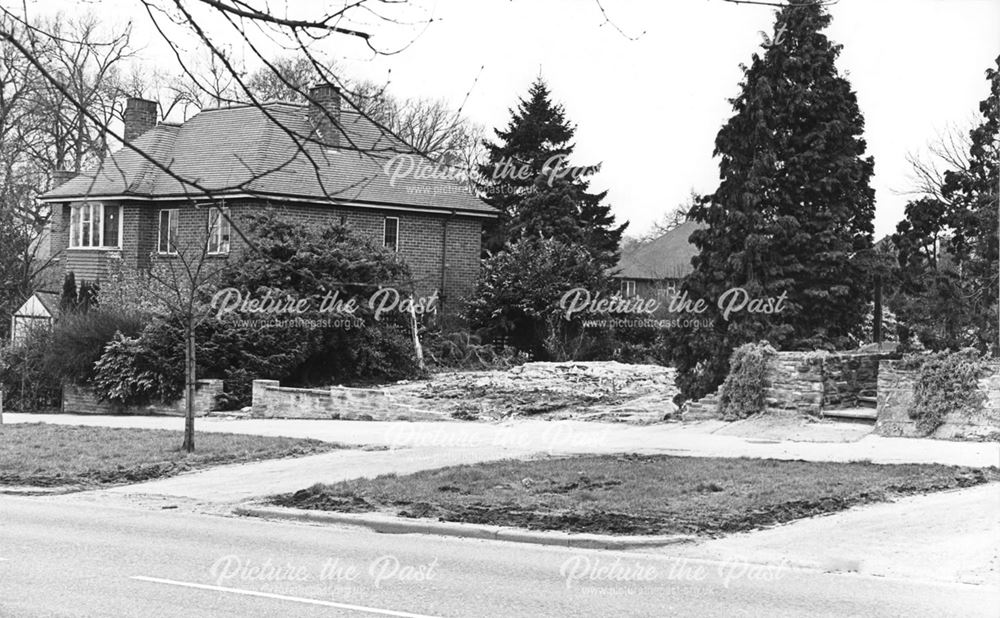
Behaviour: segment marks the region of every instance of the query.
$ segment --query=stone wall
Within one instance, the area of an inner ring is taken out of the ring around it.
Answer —
[[[878,384],[878,415],[874,433],[885,436],[912,437],[923,436],[909,415],[913,407],[915,384],[919,371],[901,369],[895,361],[884,361],[880,364]],[[1000,434],[1000,364],[991,364],[991,371],[989,375],[979,380],[979,391],[984,397],[984,404],[980,410],[964,411],[946,416],[942,425],[932,433],[930,437],[946,439],[973,439]]]
[[[154,404],[142,406],[127,406],[99,400],[90,389],[67,384],[63,389],[62,412],[72,414],[119,415],[152,415],[185,416],[185,403],[183,398],[171,404]],[[198,380],[194,403],[195,415],[203,416],[214,410],[216,398],[223,393],[223,380]]]
[[[824,410],[857,407],[862,394],[874,394],[878,386],[879,364],[881,360],[899,357],[892,353],[780,352],[772,359],[768,374],[768,383],[765,388],[765,397],[768,407],[778,410],[788,410],[817,415]]]
[[[769,409],[780,410],[791,410],[809,414],[819,414],[822,408],[824,383],[823,374],[823,358],[819,353],[803,352],[780,352],[770,359],[764,391],[766,404]]]
[[[894,353],[856,353],[800,352],[779,352],[770,359],[764,387],[765,401],[768,411],[820,415],[825,410],[856,407],[860,406],[859,397],[863,395],[874,395],[878,386],[879,364],[882,360],[899,357]],[[719,393],[713,393],[700,400],[685,404],[683,417],[687,419],[720,418],[719,403]]]
[[[423,408],[419,403],[390,393],[386,390],[337,387],[326,389],[312,389],[281,387],[277,380],[254,380],[253,385],[252,417],[257,418],[331,419],[388,421],[393,420],[447,420],[449,416]]]

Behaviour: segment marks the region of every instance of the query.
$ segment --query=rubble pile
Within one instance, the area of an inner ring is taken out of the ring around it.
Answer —
[[[504,371],[450,372],[434,375],[429,381],[407,385],[408,394],[419,398],[434,409],[447,412],[458,418],[498,419],[518,415],[540,415],[546,418],[572,418],[642,422],[655,422],[677,412],[672,400],[676,392],[673,369],[655,365],[633,365],[611,361],[607,362],[541,362],[529,363]]]

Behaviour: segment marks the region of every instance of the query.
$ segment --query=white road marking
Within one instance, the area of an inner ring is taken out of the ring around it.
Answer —
[[[148,582],[236,594],[315,605],[402,618],[438,618],[433,616],[340,603],[328,601],[283,595],[243,589],[233,588],[142,576],[132,576],[131,579]]]

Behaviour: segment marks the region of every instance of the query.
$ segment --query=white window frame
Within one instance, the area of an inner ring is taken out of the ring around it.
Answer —
[[[400,224],[399,217],[385,216],[383,222],[383,247],[390,248],[390,246],[387,242],[387,233],[390,220],[394,221],[395,231],[395,244],[391,248],[395,252],[399,252],[400,238],[399,232],[400,230]]]
[[[83,202],[69,205],[70,212],[68,248],[75,250],[120,250],[123,242],[123,207],[119,205],[108,205],[102,202]],[[117,209],[118,217],[117,243],[113,245],[104,245],[104,225],[105,213],[107,209]],[[82,244],[84,224],[84,210],[89,216],[86,220],[88,231],[88,244]]]
[[[179,234],[179,209],[161,209],[157,211],[157,253],[161,255],[177,255],[177,237]],[[167,233],[167,248],[163,247],[163,214],[168,212]],[[171,229],[174,233],[172,238],[171,234]]]
[[[627,298],[632,297],[636,295],[636,281],[631,279],[622,279],[620,282],[620,296]]]
[[[231,234],[230,209],[227,207],[213,207],[209,209],[208,223],[208,240],[207,253],[210,255],[226,255],[230,253],[231,245]],[[217,217],[217,225],[213,226],[213,217]],[[215,247],[213,250],[213,243]]]

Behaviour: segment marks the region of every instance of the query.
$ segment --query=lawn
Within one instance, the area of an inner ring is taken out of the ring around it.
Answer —
[[[95,486],[136,482],[175,475],[182,472],[221,464],[238,463],[319,453],[342,447],[338,445],[314,440],[218,433],[196,433],[196,452],[188,454],[180,450],[184,435],[178,431],[54,425],[46,424],[17,424],[0,426],[0,485],[55,486]]]
[[[985,470],[935,465],[878,465],[866,463],[821,463],[759,459],[621,455],[617,456],[591,456],[529,461],[505,461],[451,467],[403,476],[391,475],[317,486],[272,498],[275,505],[301,508],[353,512],[377,511],[402,516],[519,527],[533,529],[612,534],[655,534],[688,533],[711,535],[753,529],[823,513],[839,511],[858,504],[889,500],[893,497],[969,486],[1000,479],[997,468]]]

